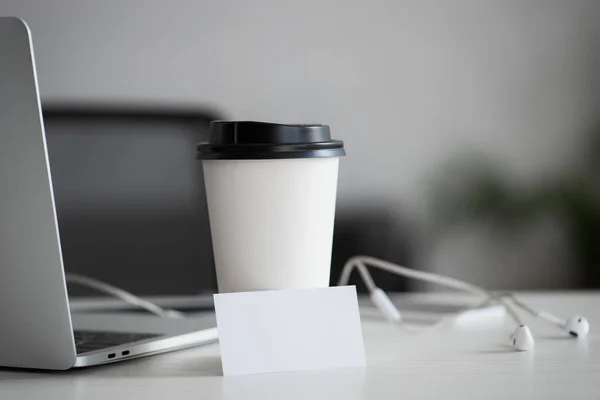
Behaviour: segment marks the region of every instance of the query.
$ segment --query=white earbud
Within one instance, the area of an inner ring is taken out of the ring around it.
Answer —
[[[571,336],[578,338],[584,338],[588,335],[589,331],[589,322],[584,317],[577,315],[568,319],[569,320],[565,321],[549,313],[544,311],[537,312],[537,316],[546,321],[558,326],[562,329],[566,330]]]
[[[589,331],[589,322],[584,317],[580,316],[575,316],[566,321],[564,327],[571,336],[578,338],[584,338],[588,335]]]
[[[518,351],[527,351],[533,348],[535,343],[533,337],[529,328],[525,325],[519,325],[516,329],[512,336],[511,336],[513,348]]]

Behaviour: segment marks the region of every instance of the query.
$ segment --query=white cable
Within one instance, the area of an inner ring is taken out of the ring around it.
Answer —
[[[70,273],[66,275],[66,280],[68,283],[72,283],[91,288],[103,293],[116,297],[132,305],[146,310],[161,317],[170,318],[185,318],[184,314],[178,311],[170,309],[165,309],[149,301],[145,300],[126,291],[96,279],[76,274]]]
[[[461,309],[455,313],[451,315],[440,318],[440,319],[432,324],[424,325],[409,324],[404,321],[400,326],[404,329],[410,332],[421,332],[436,329],[441,327],[446,324],[451,322],[465,314],[470,312],[481,307],[483,307],[493,302],[493,298],[486,298],[485,300],[479,303],[473,305],[467,306]]]
[[[524,325],[522,321],[516,312],[512,307],[511,305],[507,303],[503,296],[502,296],[501,301],[501,302],[508,314],[509,314],[516,324],[519,327]]]
[[[516,306],[529,314],[534,317],[543,319],[563,329],[566,322],[560,318],[550,313],[543,310],[536,310],[532,308],[518,299],[514,294],[510,293],[504,293],[504,296],[510,298]]]
[[[468,313],[479,308],[484,307],[497,301],[501,305],[504,307],[509,315],[518,326],[523,325],[521,320],[517,313],[512,308],[509,304],[502,300],[502,295],[493,295],[480,302],[466,307],[465,307],[453,314],[442,318],[432,324],[424,325],[408,324],[405,322],[401,324],[402,328],[410,332],[422,332],[439,328],[446,324],[451,322]]]
[[[509,315],[518,326],[523,325],[518,315],[506,301],[505,298],[510,298],[516,305],[534,316],[538,316],[540,312],[537,312],[521,302],[512,293],[499,293],[493,294],[482,288],[456,279],[432,273],[415,270],[369,256],[353,256],[345,264],[337,286],[346,285],[354,268],[358,270],[365,285],[371,294],[381,290],[375,284],[367,266],[375,267],[391,273],[409,278],[428,282],[486,297],[482,302],[467,307],[450,316],[443,318],[431,325],[417,327],[403,324],[404,328],[421,331],[439,327],[473,310],[497,301],[504,307]],[[133,306],[139,307],[159,316],[169,318],[185,318],[184,314],[172,309],[165,309],[149,301],[145,300],[126,291],[96,279],[76,274],[66,274],[67,282],[89,287],[103,293],[114,296]]]
[[[353,268],[356,267],[361,271],[361,264],[365,270],[364,265],[372,266],[387,271],[391,273],[409,278],[433,283],[439,285],[483,296],[489,297],[490,293],[486,290],[480,287],[453,278],[447,277],[432,273],[422,271],[418,271],[389,262],[372,257],[364,256],[354,256],[346,262],[337,285],[346,285]],[[368,275],[371,284],[376,287],[368,271],[362,271],[361,276]]]
[[[377,288],[368,269],[364,264],[364,263],[358,260],[357,260],[355,264],[354,264],[362,277],[365,285],[370,292]]]
[[[364,256],[355,256],[346,261],[338,282],[338,286],[347,285],[353,268],[357,268],[366,286],[371,293],[379,289],[375,284],[368,270],[367,266],[375,267],[387,271],[391,273],[409,278],[428,282],[458,290],[486,297],[483,301],[478,304],[468,306],[454,314],[448,317],[443,318],[431,325],[416,327],[403,323],[402,326],[410,330],[416,330],[420,331],[439,327],[470,311],[484,306],[495,301],[499,302],[518,326],[523,325],[522,321],[511,305],[506,302],[505,297],[512,299],[519,307],[524,308],[529,312],[535,312],[517,300],[512,294],[506,293],[493,294],[478,286],[452,278],[432,273],[422,271],[418,271],[389,262],[372,257]]]
[[[533,309],[529,306],[522,302],[514,296],[514,294],[506,292],[502,294],[506,297],[509,297],[513,302],[514,304],[531,315],[535,317],[539,316],[541,314],[546,312],[542,311],[537,311]]]

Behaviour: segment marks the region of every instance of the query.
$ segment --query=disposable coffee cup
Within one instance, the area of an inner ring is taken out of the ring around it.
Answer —
[[[342,141],[332,140],[328,125],[290,125],[243,121],[216,121],[211,124],[209,141],[197,145],[197,157],[202,159],[218,286],[220,293],[265,290],[313,288],[329,286],[339,159],[345,153]]]

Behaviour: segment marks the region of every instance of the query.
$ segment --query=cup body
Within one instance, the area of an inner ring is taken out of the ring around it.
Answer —
[[[263,159],[231,159],[203,160],[204,175],[219,293],[278,289],[292,289],[325,287],[329,286],[339,157],[321,158]]]

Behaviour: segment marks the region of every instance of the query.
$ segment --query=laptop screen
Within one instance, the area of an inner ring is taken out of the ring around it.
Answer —
[[[44,111],[48,147],[65,267],[66,271],[82,274],[99,279],[139,295],[189,295],[215,291],[216,284],[201,162],[195,159],[195,144],[207,136],[210,117],[200,113],[182,113],[146,110],[142,112],[136,111],[79,110],[47,107]],[[95,295],[99,294],[74,286],[69,286],[69,295]]]

